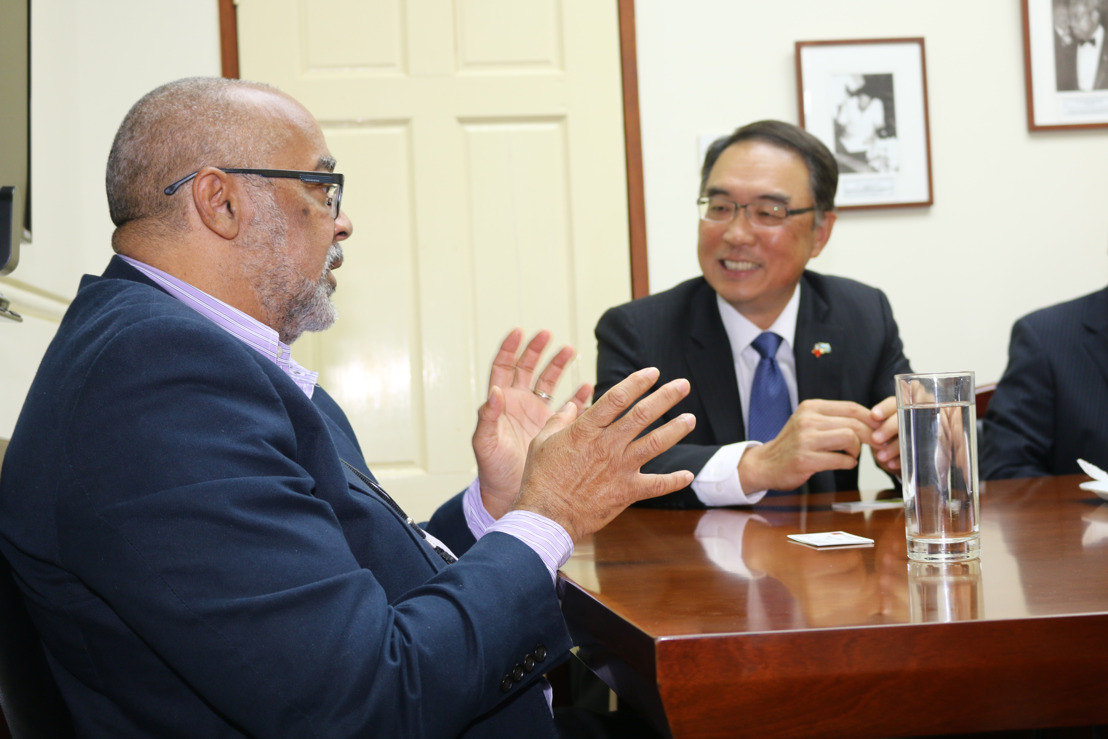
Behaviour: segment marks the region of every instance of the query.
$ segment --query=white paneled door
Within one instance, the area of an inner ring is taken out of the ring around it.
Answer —
[[[605,308],[630,299],[625,166],[616,2],[589,0],[237,0],[241,77],[273,83],[303,102],[320,121],[346,180],[343,206],[355,225],[338,278],[339,323],[324,334],[302,338],[294,350],[299,361],[321,372],[321,382],[348,412],[374,473],[415,518],[423,518],[471,480],[476,470],[469,442],[477,408],[486,395],[488,367],[496,346],[512,327],[552,329],[556,342],[576,345],[580,359],[557,401],[595,375],[594,324]]]

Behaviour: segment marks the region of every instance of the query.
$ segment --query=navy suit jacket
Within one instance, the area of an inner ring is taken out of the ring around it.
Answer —
[[[1108,468],[1108,287],[1089,295],[1031,313],[1015,323],[1011,333],[1008,364],[986,411],[980,448],[982,478],[996,479],[1081,473],[1076,461],[1080,457],[1102,468]]]
[[[371,476],[347,419],[321,387],[310,400],[274,363],[161,290],[124,262],[114,258],[103,277],[86,277],[39,369],[8,448],[0,481],[0,546],[12,565],[80,735],[124,737],[318,736],[465,737],[555,736],[539,675],[565,656],[570,644],[550,575],[537,555],[515,537],[493,533],[474,543],[454,498],[429,523],[430,532],[449,542],[462,559],[448,566],[389,502],[342,463]]]
[[[608,310],[597,324],[598,356],[597,398],[629,373],[649,365],[660,369],[659,384],[682,376],[691,382],[691,395],[664,415],[659,424],[687,411],[696,415],[696,428],[681,442],[643,467],[645,472],[665,472],[686,469],[696,474],[722,445],[746,440],[731,348],[719,312],[713,288],[700,276],[667,290]],[[888,300],[881,291],[852,280],[806,271],[803,276],[794,347],[799,399],[852,400],[869,408],[894,393],[893,376],[910,370]],[[858,489],[857,469],[816,473],[806,484],[811,492]],[[690,487],[644,504],[671,507],[703,507]],[[816,356],[813,349],[819,341],[830,345],[831,352]]]

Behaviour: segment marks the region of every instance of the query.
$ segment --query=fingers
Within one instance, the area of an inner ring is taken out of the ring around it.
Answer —
[[[497,386],[491,386],[486,402],[478,408],[478,426],[495,422],[503,411],[505,406],[504,398],[502,389]]]
[[[641,500],[658,497],[687,487],[692,484],[694,477],[693,473],[685,470],[664,474],[652,474],[640,476],[638,494],[635,500]]]
[[[623,432],[635,437],[667,411],[687,396],[690,390],[690,383],[681,377],[667,383],[635,404],[633,408],[612,425],[618,428],[623,427]]]
[[[877,444],[883,444],[898,437],[899,424],[896,414],[884,420],[873,432],[873,442]]]
[[[655,368],[644,368],[633,373],[612,387],[582,415],[582,420],[597,428],[602,428],[611,424],[653,385],[659,377],[659,371]]]
[[[684,413],[637,439],[628,446],[628,453],[639,467],[673,446],[691,431],[695,426],[695,417],[690,413]],[[641,402],[647,402],[663,391],[665,387]],[[670,406],[666,405],[662,412]],[[690,479],[687,484],[692,484]],[[653,418],[646,423],[652,422]]]
[[[502,343],[494,359],[488,386],[531,390],[545,400],[549,400],[565,370],[577,355],[572,346],[563,346],[550,360],[535,379],[535,373],[542,355],[550,342],[551,334],[546,329],[536,333],[522,350],[523,332],[517,328],[512,330]],[[586,401],[579,406],[585,407]]]
[[[651,368],[633,373],[578,417],[578,404],[573,401],[567,402],[549,420],[530,445],[519,493],[512,506],[533,511],[560,523],[574,541],[600,528],[634,501],[661,495],[689,486],[694,478],[688,470],[659,475],[641,474],[642,465],[683,438],[696,425],[692,414],[682,414],[639,437],[641,432],[689,393],[689,383],[683,379],[669,382],[644,397],[658,379],[658,370]],[[576,399],[585,400],[588,390],[583,388]]]
[[[895,397],[890,396],[886,398],[872,408],[870,412],[871,419],[877,423],[873,436],[873,442],[878,445],[885,444],[898,436],[898,420]]]
[[[546,422],[544,426],[534,438],[534,445],[540,445],[550,437],[570,426],[577,417],[579,412],[577,406],[572,402],[567,402],[556,411]]]
[[[870,412],[873,419],[877,421],[882,422],[890,418],[895,418],[897,409],[895,396],[888,396],[872,408]]]
[[[494,359],[490,377],[490,386],[509,387],[530,387],[532,377],[541,355],[550,339],[550,333],[545,330],[538,332],[530,341],[517,358],[517,353],[522,342],[523,334],[522,329],[514,328],[502,343]],[[562,366],[568,361],[563,359]]]
[[[544,368],[535,384],[534,389],[548,395],[552,395],[566,367],[575,358],[576,353],[573,347],[567,345],[561,348]]]
[[[493,361],[489,383],[490,391],[494,386],[503,387],[509,387],[514,379],[516,364],[516,353],[522,341],[523,333],[521,329],[517,328],[511,331],[503,341]]]
[[[847,430],[863,443],[870,444],[874,430],[879,425],[872,419],[870,410],[856,403],[847,401],[806,400],[801,403],[784,428],[778,438],[789,434],[798,435]],[[819,445],[820,449],[832,449],[826,444],[835,442],[829,441]],[[836,435],[834,439],[847,439],[847,436]]]
[[[594,392],[594,386],[590,383],[584,383],[578,390],[571,400],[577,407],[579,412],[585,410],[588,406]]]
[[[533,337],[515,363],[515,371],[512,384],[517,387],[530,388],[533,375],[542,353],[550,339],[550,331],[542,330]],[[535,388],[549,393],[553,388],[552,384],[549,389]],[[563,349],[559,356],[566,350]]]

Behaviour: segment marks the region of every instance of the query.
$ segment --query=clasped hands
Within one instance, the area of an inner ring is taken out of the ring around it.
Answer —
[[[560,524],[575,542],[602,527],[631,503],[680,489],[692,483],[692,472],[680,471],[659,475],[641,474],[640,466],[678,441],[694,427],[694,416],[685,413],[640,437],[647,427],[690,392],[685,379],[674,380],[646,395],[659,377],[657,369],[649,368],[637,371],[612,388],[591,407],[586,408],[593,386],[584,383],[569,401],[556,410],[547,401],[575,353],[571,346],[560,349],[535,379],[535,371],[551,334],[542,330],[520,351],[524,334],[517,328],[502,343],[492,364],[487,401],[479,408],[473,444],[484,506],[495,519],[512,509],[535,511]]]
[[[854,468],[864,445],[871,446],[877,465],[890,474],[897,474],[900,469],[900,452],[895,397],[889,396],[871,409],[850,401],[812,399],[801,402],[777,437],[765,444],[746,449],[737,468],[743,490],[754,491],[770,489],[791,490],[803,484],[814,474],[822,471]]]

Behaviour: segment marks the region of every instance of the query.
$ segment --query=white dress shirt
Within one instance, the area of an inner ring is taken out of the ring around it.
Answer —
[[[738,464],[745,450],[762,442],[744,441],[722,446],[709,460],[694,478],[692,489],[702,503],[708,506],[743,505],[756,503],[766,494],[766,490],[746,492],[742,489],[737,470]],[[753,379],[760,356],[752,343],[763,331],[717,295],[717,305],[731,347],[741,406],[735,410],[742,413],[744,429],[748,428],[749,408]],[[793,349],[801,288],[799,284],[782,312],[768,330],[783,337],[776,356],[789,393],[791,405],[794,411],[798,403],[795,356]]]
[[[1076,73],[1078,89],[1082,91],[1093,91],[1098,71],[1105,34],[1104,26],[1098,25],[1093,35],[1092,43],[1079,43],[1076,52]]]

